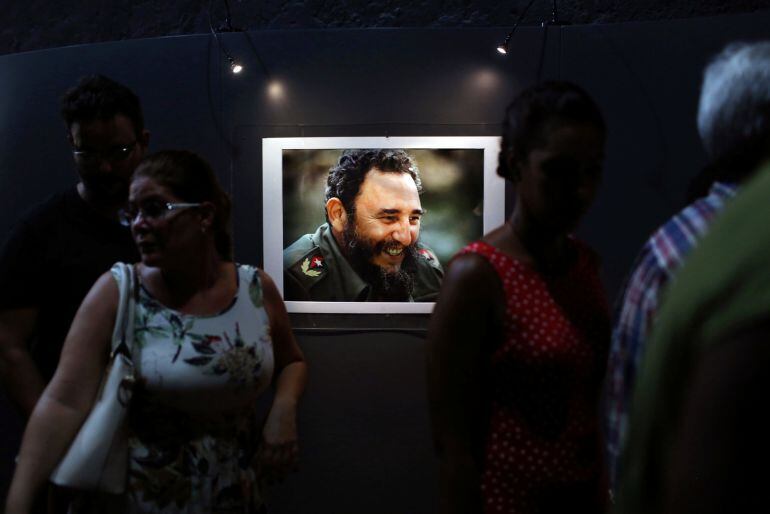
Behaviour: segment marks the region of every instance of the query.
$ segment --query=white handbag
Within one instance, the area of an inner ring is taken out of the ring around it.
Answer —
[[[59,486],[118,494],[125,492],[128,461],[127,428],[127,415],[134,377],[134,368],[131,358],[132,351],[135,303],[135,272],[132,265],[117,262],[121,278],[119,282],[120,298],[111,345],[110,359],[100,386],[100,390],[92,409],[62,460],[52,474],[50,480]]]

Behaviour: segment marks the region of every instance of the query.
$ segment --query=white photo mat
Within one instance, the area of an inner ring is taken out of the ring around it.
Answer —
[[[485,136],[471,137],[320,137],[298,138],[263,138],[263,229],[264,269],[273,279],[279,290],[283,295],[283,154],[284,150],[383,148],[416,149],[483,149],[483,233],[487,232],[504,222],[505,181],[496,174],[500,138]],[[389,302],[332,302],[310,301],[286,301],[287,311],[298,313],[352,313],[387,314],[392,313],[423,314],[432,312],[435,303]]]

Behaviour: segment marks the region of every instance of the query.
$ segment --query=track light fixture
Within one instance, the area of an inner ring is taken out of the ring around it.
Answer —
[[[227,54],[227,58],[230,64],[230,67],[233,74],[237,74],[241,72],[243,70],[243,66],[236,61],[235,60],[232,56],[228,55]]]
[[[520,15],[512,28],[504,40],[502,44],[498,45],[496,49],[499,54],[506,55],[509,49],[509,44],[514,33],[528,11],[535,1],[536,0],[530,0],[530,1]],[[549,24],[557,24],[557,9],[556,0],[553,0],[552,15],[552,19],[549,21],[543,21],[541,25],[545,26]]]
[[[230,7],[228,0],[223,0],[225,12],[224,22],[215,29],[213,18],[213,14],[214,0],[209,0],[209,8],[208,13],[210,30],[215,39],[217,45],[229,64],[230,71],[234,74],[241,74],[245,68],[241,59],[236,60],[226,47],[219,34],[227,32],[230,33],[237,32],[242,34],[249,46],[258,65],[268,82],[271,83],[272,79],[270,73],[262,59],[249,33],[240,28],[232,26]]]
[[[209,5],[209,26],[217,44],[227,60],[229,64],[230,69],[233,74],[238,74],[242,72],[244,68],[240,62],[235,60],[225,47],[219,36],[219,32],[230,32],[239,31],[239,29],[235,29],[232,27],[230,14],[229,3],[225,0],[224,1],[226,12],[225,25],[215,29],[213,25],[212,16],[212,8],[213,0],[210,0]]]
[[[513,34],[513,29],[507,36],[502,44],[497,47],[497,51],[501,54],[503,55],[507,54],[509,42]],[[515,31],[515,26],[514,29]]]

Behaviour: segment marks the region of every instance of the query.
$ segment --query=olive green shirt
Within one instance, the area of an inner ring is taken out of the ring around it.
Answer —
[[[284,277],[284,300],[315,301],[371,301],[371,286],[367,283],[354,271],[341,251],[328,224],[324,223],[314,233],[304,235],[283,251]],[[430,249],[419,243],[417,247],[417,268],[413,292],[410,301],[419,302],[431,302],[436,300],[443,276],[443,271],[438,260]]]
[[[715,222],[707,235],[688,259],[664,298],[661,310],[644,354],[634,392],[629,421],[629,437],[624,453],[618,504],[612,514],[644,514],[661,512],[667,493],[666,473],[682,419],[683,409],[693,375],[700,358],[708,352],[730,342],[730,336],[766,317],[770,311],[770,224],[770,165],[757,172]]]

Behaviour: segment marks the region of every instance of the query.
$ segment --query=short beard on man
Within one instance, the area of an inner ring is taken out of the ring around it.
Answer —
[[[128,197],[129,191],[129,181],[122,177],[115,175],[106,174],[82,173],[80,178],[89,194],[89,199],[93,204],[108,206],[119,205],[125,202]]]
[[[344,230],[345,254],[351,266],[366,283],[372,288],[370,297],[374,301],[408,301],[412,295],[417,268],[417,256],[416,243],[404,248],[404,256],[399,270],[391,271],[372,263],[372,258],[392,246],[401,247],[400,243],[393,241],[382,241],[374,242],[359,235],[355,226],[355,214],[347,223]]]

